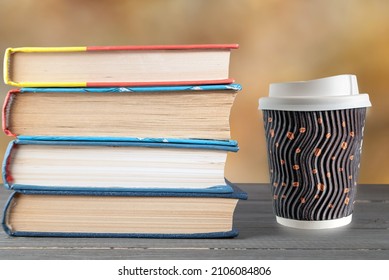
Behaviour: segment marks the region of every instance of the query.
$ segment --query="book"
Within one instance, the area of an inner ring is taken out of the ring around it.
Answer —
[[[104,192],[136,190],[182,192],[191,191],[228,193],[232,191],[224,176],[224,170],[227,153],[238,151],[237,143],[232,141],[221,144],[209,144],[205,141],[201,143],[191,144],[168,142],[136,142],[124,141],[120,142],[66,141],[40,141],[18,139],[10,142],[5,155],[2,168],[4,187],[15,190],[32,190],[99,191]]]
[[[227,85],[179,86],[147,87],[91,88],[24,88],[11,90],[6,97],[3,108],[3,129],[8,136],[34,136],[46,140],[62,138],[77,140],[87,138],[102,138],[106,140],[126,140],[122,138],[150,138],[217,139],[226,140],[230,139],[229,115],[236,95],[241,88],[239,84]]]
[[[238,48],[238,44],[220,44],[218,45],[175,45],[153,46],[109,46],[101,47],[97,46],[83,47],[34,47],[8,48],[5,53],[4,64],[4,80],[6,84],[18,87],[81,87],[114,86],[173,85],[224,84],[232,83],[233,79],[229,78],[229,61],[231,50]]]
[[[196,192],[188,193],[154,192],[132,192],[113,195],[112,193],[91,193],[77,194],[45,192],[14,192],[10,197],[4,209],[2,222],[5,232],[12,236],[89,237],[136,237],[159,238],[210,238],[233,237],[237,236],[238,232],[233,225],[233,215],[239,199],[247,199],[247,194],[234,186],[234,192],[227,194],[203,193]]]

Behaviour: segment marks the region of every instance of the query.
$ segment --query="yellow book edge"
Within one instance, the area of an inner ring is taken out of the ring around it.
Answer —
[[[86,87],[87,83],[85,82],[71,82],[67,83],[59,82],[15,82],[10,79],[10,57],[13,53],[20,52],[80,52],[87,51],[87,47],[22,47],[20,48],[7,48],[5,52],[3,66],[3,78],[5,83],[12,86],[19,87],[56,87],[60,86],[67,87]]]

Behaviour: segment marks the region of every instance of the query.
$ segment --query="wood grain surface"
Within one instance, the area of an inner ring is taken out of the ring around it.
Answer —
[[[105,260],[116,259],[389,259],[389,185],[359,185],[352,224],[342,228],[323,230],[303,230],[288,228],[277,224],[272,210],[270,188],[265,184],[240,184],[239,186],[249,194],[249,200],[239,202],[235,216],[235,226],[239,229],[240,233],[238,237],[233,239],[142,239],[107,238],[33,238],[9,237],[1,230],[0,235],[0,259],[16,260],[21,259],[101,259]],[[0,204],[3,208],[9,192],[1,188],[0,193]]]

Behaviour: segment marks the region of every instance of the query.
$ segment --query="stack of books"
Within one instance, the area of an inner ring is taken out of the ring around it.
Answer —
[[[6,50],[4,78],[6,83],[18,87],[9,92],[3,106],[3,130],[8,135],[17,138],[9,143],[3,163],[3,181],[5,186],[14,191],[8,201],[3,214],[3,226],[8,235],[19,236],[145,237],[170,238],[191,238],[234,237],[239,233],[233,226],[233,216],[238,200],[247,198],[247,194],[229,182],[223,174],[227,153],[239,151],[237,142],[230,139],[229,114],[236,95],[241,87],[228,77],[230,52],[238,45],[186,45],[181,46],[143,46],[68,48],[11,48]]]

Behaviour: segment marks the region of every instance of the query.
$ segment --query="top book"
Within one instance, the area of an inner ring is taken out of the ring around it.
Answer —
[[[5,53],[4,62],[4,80],[6,84],[19,87],[88,87],[123,86],[170,85],[228,84],[234,82],[229,77],[229,62],[231,50],[238,48],[238,44],[222,44],[212,45],[175,45],[153,46],[117,46],[95,47],[36,47],[8,48]]]

